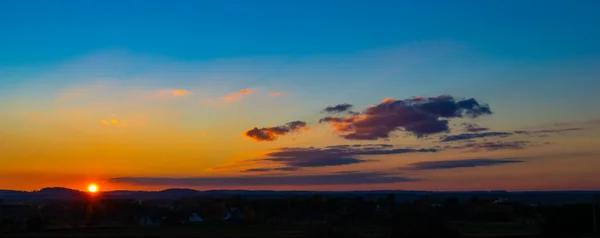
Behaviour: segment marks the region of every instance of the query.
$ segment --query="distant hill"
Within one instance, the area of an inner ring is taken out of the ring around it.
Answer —
[[[58,187],[51,187],[49,188],[44,188],[38,191],[33,191],[29,192],[25,191],[0,190],[0,199],[7,200],[27,200],[50,199],[81,199],[89,195],[84,192],[80,191],[66,188]]]
[[[429,197],[442,198],[456,197],[460,200],[468,200],[474,197],[485,199],[493,199],[502,198],[512,201],[533,204],[554,204],[577,203],[587,203],[593,201],[595,197],[600,197],[600,191],[554,191],[540,192],[536,191],[528,192],[482,191],[450,192],[412,191],[383,190],[379,191],[281,191],[259,190],[217,190],[199,191],[191,189],[177,188],[173,188],[160,191],[133,191],[123,190],[100,192],[94,196],[110,199],[174,199],[188,197],[221,197],[238,196],[255,199],[264,198],[302,197],[318,195],[325,197],[362,197],[366,199],[386,198],[388,194],[393,193],[397,201],[408,201],[417,199],[425,196]],[[82,191],[59,187],[51,187],[42,189],[38,191],[30,191],[0,190],[0,200],[10,201],[11,200],[38,200],[49,199],[72,200],[83,199],[92,195]]]

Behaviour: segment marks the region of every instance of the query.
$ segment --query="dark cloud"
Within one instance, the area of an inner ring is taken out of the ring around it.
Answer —
[[[419,181],[416,179],[407,177],[395,176],[389,174],[374,172],[363,172],[361,173],[348,173],[320,175],[303,175],[281,176],[246,176],[224,177],[200,177],[180,178],[158,177],[123,177],[110,179],[110,182],[144,186],[162,186],[181,187],[210,186],[229,187],[234,186],[238,187],[251,186],[290,186],[313,185],[346,185],[369,184],[382,184],[404,182]]]
[[[273,162],[284,163],[291,166],[302,167],[317,167],[336,166],[354,164],[367,162],[370,160],[365,160],[354,158],[344,158],[340,157],[334,158],[333,157],[325,159],[316,159],[302,160],[292,159],[288,157],[282,158],[272,158],[266,159]]]
[[[504,137],[512,135],[514,133],[504,132],[483,132],[481,133],[466,133],[455,135],[445,136],[441,137],[441,142],[448,142],[465,140],[469,140],[478,138],[493,137]]]
[[[333,106],[329,106],[324,109],[323,112],[332,113],[340,113],[346,111],[347,111],[353,107],[353,105],[345,103],[344,104],[340,104]]]
[[[470,133],[465,133],[456,135],[442,136],[440,140],[442,142],[449,142],[469,140],[480,138],[495,137],[505,137],[513,135],[528,135],[532,136],[545,137],[544,133],[545,134],[558,133],[573,131],[579,131],[584,129],[582,128],[560,128],[556,129],[534,130],[522,130],[510,132],[492,132]]]
[[[560,128],[558,129],[554,129],[536,130],[532,130],[528,131],[522,130],[518,131],[514,131],[515,134],[525,134],[530,135],[539,134],[558,133],[572,131],[578,131],[585,130],[582,128]]]
[[[356,173],[360,173],[360,171],[353,170],[351,171],[340,171],[334,172],[337,174],[347,174]]]
[[[359,156],[399,154],[410,153],[438,152],[432,148],[415,149],[411,148],[391,148],[391,145],[383,144],[371,144],[369,145],[338,145],[321,148],[310,147],[306,148],[281,148],[276,151],[268,153],[262,158],[252,160],[252,162],[260,161],[271,162],[282,164],[287,167],[317,167],[336,166],[363,163],[373,161],[358,158]]]
[[[279,137],[291,132],[297,132],[303,129],[308,130],[307,123],[302,121],[293,121],[281,126],[261,128],[256,127],[245,132],[244,135],[248,137],[257,141],[274,141]]]
[[[463,145],[455,146],[449,146],[445,147],[446,149],[450,148],[457,149],[467,149],[471,152],[487,151],[508,150],[518,150],[523,149],[527,146],[531,145],[532,143],[528,141],[513,141],[505,142],[497,141],[495,142],[474,142]]]
[[[475,159],[457,160],[435,161],[426,161],[414,163],[403,169],[418,170],[430,170],[447,169],[464,168],[477,167],[492,166],[504,164],[514,163],[518,163],[525,162],[521,159],[511,158],[479,158]]]
[[[462,125],[465,129],[466,131],[471,132],[478,132],[485,131],[489,130],[489,128],[485,128],[478,125],[479,124],[471,123],[462,123]]]
[[[328,116],[319,120],[321,123],[326,122],[332,125],[336,131],[348,133],[341,136],[350,140],[366,140],[387,139],[393,131],[403,130],[412,134],[418,137],[422,137],[433,134],[445,132],[449,131],[448,119],[465,117],[474,118],[484,115],[492,114],[489,106],[480,104],[474,99],[456,100],[451,96],[442,95],[437,97],[428,98],[420,97],[406,100],[386,99],[379,104],[368,108],[362,113],[351,115],[344,117]]]
[[[253,168],[241,171],[242,172],[262,172],[279,171],[295,171],[301,169],[298,167],[279,167],[277,168]]]
[[[395,146],[391,144],[354,144],[350,145],[348,144],[346,145],[339,145],[327,146],[324,148],[337,149],[356,148],[366,148],[373,149],[378,147],[381,148],[391,148]]]
[[[594,120],[590,120],[585,123],[589,124],[600,124],[600,119],[592,119]]]

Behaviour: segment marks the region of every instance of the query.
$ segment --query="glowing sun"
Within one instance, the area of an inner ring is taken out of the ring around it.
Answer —
[[[95,184],[90,184],[88,187],[88,191],[92,193],[96,193],[98,190],[98,186]]]

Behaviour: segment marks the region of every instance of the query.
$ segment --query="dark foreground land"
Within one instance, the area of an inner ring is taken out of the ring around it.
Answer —
[[[246,196],[242,195],[198,196],[162,197],[128,198],[97,195],[71,194],[68,199],[53,198],[10,200],[0,201],[0,237],[446,237],[594,237],[594,214],[599,213],[594,206],[596,194],[579,194],[577,199],[553,203],[534,202],[532,197],[519,200],[517,195],[503,194],[411,194],[409,199],[397,198],[408,194],[392,193],[374,195],[362,194],[344,195],[298,194],[287,196]],[[541,197],[546,200],[559,201],[555,198]]]
[[[229,226],[191,226],[169,227],[131,227],[109,228],[95,228],[60,230],[37,232],[28,232],[9,234],[2,237],[283,237],[375,237],[431,237],[424,234],[413,234],[413,236],[401,234],[397,236],[393,236],[392,231],[384,226],[370,225],[338,226],[333,227],[323,226],[291,225],[280,227],[276,227],[261,225],[242,225],[233,227]],[[541,237],[534,227],[528,226],[522,226],[511,224],[483,224],[460,224],[460,229],[464,229],[465,234],[456,234],[450,233],[444,234],[440,237]]]

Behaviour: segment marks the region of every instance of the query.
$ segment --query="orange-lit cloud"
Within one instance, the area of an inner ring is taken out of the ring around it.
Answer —
[[[293,121],[281,126],[270,127],[262,128],[255,127],[252,129],[245,131],[244,135],[254,140],[259,142],[266,141],[274,141],[279,137],[292,132],[298,132],[301,130],[308,130],[308,127],[306,126],[306,122],[300,121]]]
[[[114,119],[110,119],[112,120],[102,120],[101,122],[105,125],[119,125],[119,124],[118,120]]]
[[[284,96],[290,94],[287,92],[270,92],[268,95],[273,97]]]
[[[219,100],[207,99],[202,99],[200,102],[207,105],[212,106],[216,106],[222,103],[231,103],[237,101],[253,92],[253,90],[248,88],[247,89],[243,89],[239,91],[230,93],[225,96],[218,99]]]
[[[163,89],[156,92],[155,96],[160,97],[181,97],[188,96],[192,93],[190,91],[183,89]]]
[[[222,98],[222,101],[227,102],[231,102],[236,101],[247,95],[251,93],[253,91],[250,89],[243,89],[239,91],[231,93],[226,96]]]

